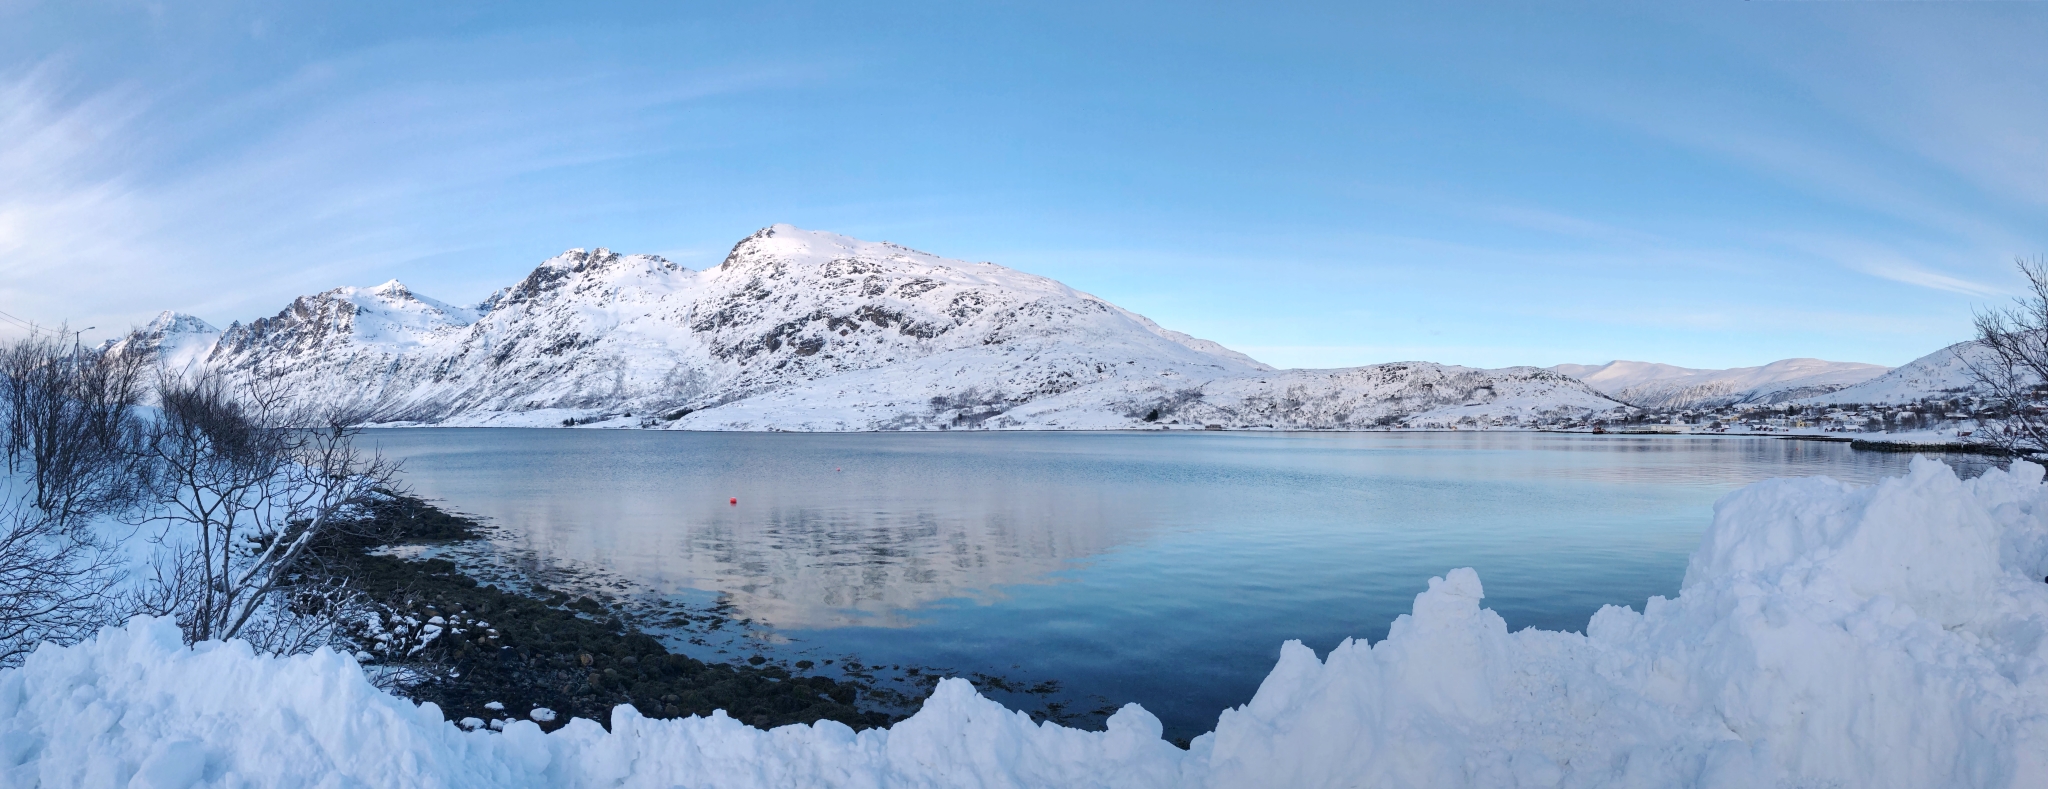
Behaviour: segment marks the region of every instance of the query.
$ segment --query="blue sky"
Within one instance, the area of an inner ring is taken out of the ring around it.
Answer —
[[[1798,356],[1897,364],[1968,336],[1970,311],[2015,293],[2014,256],[2048,254],[2048,3],[947,3],[351,4],[0,2],[0,310],[32,320],[98,326],[88,340],[176,308],[220,324],[274,313],[298,294],[395,278],[443,300],[472,302],[569,246],[653,252],[705,268],[754,228],[783,221],[1048,275],[1181,329],[1285,366],[1339,366],[1411,359],[1491,366],[1633,359],[1722,368]]]

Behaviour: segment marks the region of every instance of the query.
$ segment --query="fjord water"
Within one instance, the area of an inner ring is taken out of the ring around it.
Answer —
[[[373,431],[371,441],[405,462],[405,478],[419,494],[492,521],[492,550],[549,568],[624,579],[638,589],[700,602],[717,595],[768,631],[759,649],[782,659],[857,656],[868,665],[934,666],[1031,682],[1059,680],[1063,699],[1143,703],[1178,738],[1209,730],[1221,709],[1248,701],[1288,638],[1325,652],[1346,637],[1381,638],[1432,577],[1458,567],[1476,567],[1492,607],[1511,627],[1580,630],[1602,604],[1640,607],[1652,595],[1675,596],[1716,497],[1770,477],[1824,475],[1860,484],[1905,471],[1910,455],[1853,451],[1847,444],[1753,438],[1503,433],[964,433],[806,434],[510,429],[397,429]]]

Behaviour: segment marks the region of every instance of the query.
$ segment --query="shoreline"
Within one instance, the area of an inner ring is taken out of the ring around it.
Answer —
[[[1067,694],[1058,681],[1024,682],[997,674],[913,665],[867,665],[856,656],[776,656],[773,648],[738,649],[728,661],[696,657],[671,649],[662,640],[664,635],[702,646],[707,634],[740,632],[754,625],[719,602],[707,606],[623,601],[603,592],[571,593],[530,577],[479,576],[450,559],[416,553],[484,540],[484,523],[413,496],[397,495],[380,505],[357,531],[378,536],[329,547],[341,556],[341,574],[364,591],[377,622],[356,621],[341,630],[369,676],[387,691],[418,703],[434,702],[447,720],[463,725],[531,719],[531,709],[551,710],[552,720],[533,720],[549,732],[581,717],[610,729],[612,709],[623,703],[654,719],[711,716],[716,709],[759,730],[831,719],[857,730],[887,727],[916,713],[944,677],[961,677],[1037,721],[1098,730],[1117,707],[1098,697]]]
[[[645,428],[632,425],[581,424],[573,426],[549,425],[454,425],[435,423],[385,423],[361,425],[366,429],[383,430],[419,429],[540,430],[609,430],[664,433],[846,435],[921,434],[1078,434],[1219,433],[1292,434],[1461,434],[1490,433],[1543,434],[1589,436],[1737,439],[1750,438],[1848,443],[1855,449],[1867,451],[1953,453],[2013,457],[2015,453],[1993,445],[1953,441],[1933,442],[1893,441],[1857,437],[1864,435],[1895,435],[1887,433],[1701,432],[1617,428],[1602,432],[1525,427],[1452,429],[1448,428],[1210,428],[1195,426],[1066,429],[1044,428],[973,429],[967,430],[841,430],[819,431],[764,430],[698,430],[682,428]]]
[[[341,572],[364,593],[372,615],[347,623],[340,634],[355,646],[359,662],[387,690],[417,702],[434,702],[449,721],[468,723],[531,719],[550,731],[579,716],[609,727],[613,707],[628,703],[649,719],[710,715],[717,709],[757,729],[829,719],[857,729],[884,727],[906,716],[922,699],[874,683],[823,676],[811,660],[786,664],[756,655],[743,662],[709,662],[673,652],[634,624],[620,607],[535,584],[523,592],[476,580],[447,558],[404,558],[384,551],[413,546],[444,546],[481,538],[480,523],[414,497],[398,495],[381,504],[363,522],[385,538],[353,541],[332,547],[344,560]],[[717,620],[718,611],[675,611],[669,615],[695,620]],[[551,720],[533,717],[534,709],[552,710]]]

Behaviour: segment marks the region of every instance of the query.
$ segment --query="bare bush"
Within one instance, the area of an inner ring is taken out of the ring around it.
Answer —
[[[10,479],[0,500],[0,665],[13,664],[40,642],[69,643],[81,639],[115,616],[113,589],[120,577],[116,539],[100,530],[117,525],[106,517],[133,505],[141,490],[142,473],[136,450],[141,428],[134,412],[140,393],[137,361],[108,355],[63,342],[66,332],[52,334],[38,333],[0,348],[0,455],[4,455]]]
[[[134,450],[141,429],[134,412],[142,393],[141,360],[131,356],[102,353],[61,342],[66,333],[60,331],[54,335],[34,334],[0,350],[0,406],[5,412],[4,454],[10,474],[28,473],[35,509],[51,524],[67,528],[86,518],[122,509],[132,504],[141,491],[142,473]]]
[[[41,642],[73,643],[91,634],[112,617],[115,582],[119,579],[117,556],[106,540],[86,530],[65,528],[23,501],[0,501],[0,666],[12,665]]]
[[[2035,454],[2048,451],[2048,358],[2048,258],[2022,259],[2015,263],[2030,285],[2028,294],[2015,300],[2014,306],[1981,310],[1975,314],[1976,340],[1981,356],[1965,352],[1962,358],[1976,388],[2003,417],[2001,425],[1978,431],[1977,439],[2016,453]]]
[[[151,519],[163,526],[154,578],[139,603],[143,610],[175,616],[189,641],[242,638],[264,651],[295,652],[323,644],[352,606],[355,595],[337,573],[322,572],[320,544],[348,528],[354,513],[393,484],[396,464],[354,446],[356,420],[344,413],[297,414],[285,407],[280,391],[260,385],[233,385],[212,372],[162,375],[158,388],[162,413],[144,442],[153,477]]]

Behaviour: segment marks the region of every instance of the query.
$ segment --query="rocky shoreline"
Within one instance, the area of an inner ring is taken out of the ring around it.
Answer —
[[[501,725],[510,719],[532,719],[550,731],[579,716],[609,726],[611,709],[627,703],[651,719],[709,715],[718,709],[745,723],[762,728],[830,719],[858,729],[886,726],[915,709],[923,695],[856,679],[819,676],[820,665],[804,659],[787,665],[755,654],[742,663],[711,663],[671,652],[657,639],[629,623],[625,610],[585,596],[577,597],[536,584],[523,591],[480,582],[446,559],[390,556],[390,547],[459,543],[480,537],[478,522],[400,494],[380,503],[350,531],[354,537],[329,546],[330,565],[360,591],[368,604],[342,631],[372,676],[389,690],[419,702],[434,702],[448,719],[471,727]],[[670,616],[719,617],[712,612],[672,612]]]

